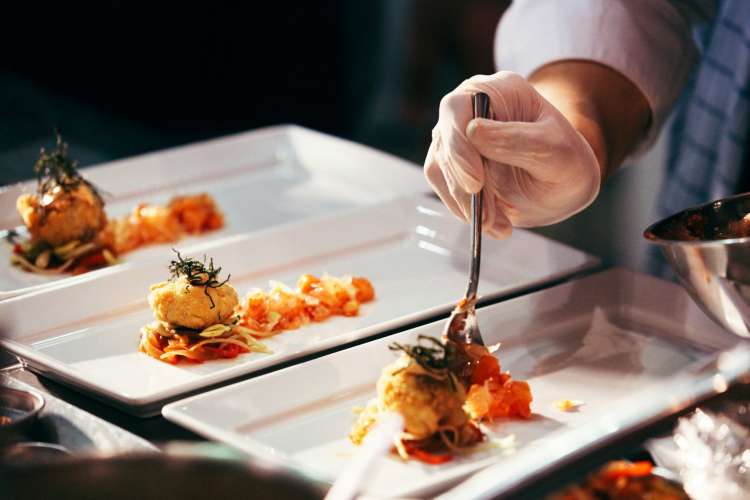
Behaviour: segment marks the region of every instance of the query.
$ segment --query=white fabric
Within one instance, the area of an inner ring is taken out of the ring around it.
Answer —
[[[646,98],[652,110],[652,122],[645,144],[654,139],[681,91],[698,56],[691,34],[690,21],[712,16],[715,1],[619,0],[515,0],[502,18],[495,37],[495,61],[498,69],[514,71],[526,77],[548,63],[563,60],[591,60],[613,68],[633,82]]]

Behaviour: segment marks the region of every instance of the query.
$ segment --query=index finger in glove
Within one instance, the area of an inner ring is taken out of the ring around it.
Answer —
[[[441,142],[439,133],[435,133],[426,157],[424,167],[424,173],[425,177],[440,199],[456,217],[462,220],[467,220],[464,212],[452,194],[437,158],[437,155],[441,148]]]
[[[561,138],[560,132],[551,128],[546,122],[527,123],[523,122],[501,122],[483,119],[476,119],[471,121],[467,129],[467,138],[475,149],[488,159],[522,168],[541,180],[552,180],[548,178],[559,172],[549,167],[552,165],[571,163],[567,157],[570,147]]]
[[[466,127],[473,117],[472,108],[471,94],[457,89],[443,97],[440,103],[439,120],[436,128],[442,139],[444,151],[442,167],[450,171],[444,173],[454,179],[463,190],[469,193],[479,192],[484,184],[484,171],[481,157],[474,147],[470,144],[466,135]]]

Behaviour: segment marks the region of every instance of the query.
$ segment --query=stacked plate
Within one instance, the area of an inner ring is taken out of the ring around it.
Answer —
[[[372,398],[381,368],[393,359],[388,343],[413,341],[420,334],[439,335],[445,317],[465,287],[468,264],[468,228],[454,219],[439,202],[423,194],[428,190],[417,168],[382,153],[297,127],[277,127],[95,167],[83,173],[111,196],[107,211],[117,216],[136,202],[163,202],[172,195],[207,191],[227,215],[226,229],[208,236],[179,242],[182,255],[210,256],[232,274],[232,283],[241,295],[274,279],[292,284],[301,273],[366,276],[375,286],[377,297],[352,318],[335,318],[266,339],[273,354],[254,353],[198,365],[169,365],[138,352],[139,328],[153,318],[145,298],[150,284],[164,280],[172,253],[170,246],[154,246],[129,255],[125,263],[76,277],[53,280],[32,276],[5,265],[0,271],[0,335],[3,347],[24,359],[32,369],[141,417],[160,413],[181,425],[254,455],[286,464],[332,481],[354,452],[346,437],[354,417],[350,409]],[[501,342],[502,367],[531,382],[534,418],[523,422],[497,422],[490,427],[493,445],[444,465],[432,466],[386,458],[368,489],[378,495],[431,494],[493,463],[515,461],[529,464],[537,450],[562,443],[593,422],[601,423],[573,449],[559,450],[558,457],[598,443],[653,416],[636,412],[642,398],[670,385],[678,372],[687,381],[737,342],[703,315],[677,286],[618,269],[559,284],[597,267],[596,258],[524,230],[507,241],[485,240],[479,319],[487,342]],[[18,224],[11,207],[23,185],[0,191],[0,220],[7,228]],[[553,403],[561,399],[576,399],[585,403],[577,412],[561,413]],[[667,399],[656,401],[655,412],[669,407]],[[0,258],[7,260],[11,248],[1,245]],[[610,411],[625,406],[633,411]]]

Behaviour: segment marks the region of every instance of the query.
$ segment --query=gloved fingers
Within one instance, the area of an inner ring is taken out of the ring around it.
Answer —
[[[498,120],[533,121],[539,116],[541,97],[520,75],[510,72],[500,72],[493,75],[477,75],[463,82],[452,92],[446,95],[440,102],[440,117],[436,128],[440,133],[446,153],[443,164],[444,174],[453,178],[462,191],[469,193],[477,193],[484,186],[486,176],[480,155],[467,138],[467,126],[473,117],[472,102],[472,94],[479,92],[487,93],[490,97],[492,116]]]
[[[501,71],[492,75],[476,75],[462,82],[456,90],[471,94],[478,92],[484,92],[490,97],[492,119],[500,121],[510,121],[535,122],[541,115],[544,100],[532,86],[519,74],[507,71]]]
[[[437,127],[442,140],[445,153],[444,168],[450,170],[450,174],[462,191],[469,193],[478,192],[484,184],[484,170],[481,158],[475,148],[470,145],[466,135],[466,127],[472,118],[472,107],[471,94],[461,91],[453,91],[445,96],[440,102],[440,116]]]
[[[564,135],[557,132],[545,122],[504,122],[482,119],[473,119],[467,127],[467,136],[470,143],[482,155],[491,160],[515,166],[527,171],[533,176],[541,180],[552,180],[555,172],[551,165],[568,165],[569,146],[560,137]]]
[[[433,134],[433,140],[428,151],[425,162],[423,171],[428,182],[441,200],[455,216],[461,220],[466,220],[463,211],[451,194],[450,190],[437,160],[435,151],[440,149],[440,141],[439,134]]]
[[[504,212],[502,203],[500,203],[498,198],[491,192],[485,192],[484,199],[483,216],[483,230],[492,237],[496,239],[504,239],[510,236],[513,228],[512,224]]]
[[[436,151],[436,157],[450,194],[461,213],[460,218],[468,222],[471,218],[471,193],[466,191],[460,181],[456,179],[454,171],[450,166],[450,157],[444,148],[441,148]]]
[[[455,180],[450,177],[450,171],[441,166],[440,162],[445,160],[441,135],[437,128],[433,132],[433,140],[429,147],[424,166],[424,174],[428,182],[433,188],[441,200],[455,216],[461,220],[468,221],[471,215],[471,194],[460,189]],[[504,212],[504,205],[490,190],[485,190],[483,209],[483,230],[493,238],[502,239],[507,237],[511,234],[512,226],[510,221]]]

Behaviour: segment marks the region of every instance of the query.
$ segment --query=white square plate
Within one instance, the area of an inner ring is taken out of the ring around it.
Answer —
[[[209,192],[225,214],[226,225],[224,229],[186,240],[182,244],[214,240],[225,236],[273,226],[310,217],[386,201],[395,198],[429,191],[419,168],[408,162],[370,148],[296,126],[277,126],[112,162],[82,170],[83,174],[105,193],[108,216],[115,217],[128,213],[140,202],[165,204],[174,195]],[[67,275],[49,277],[31,274],[9,265],[12,246],[0,239],[0,300],[43,288],[53,282],[73,283],[80,278]],[[15,204],[19,193],[35,191],[35,182],[28,182],[0,188],[0,229],[8,229],[22,224]],[[171,245],[156,245],[126,254],[124,258],[129,262],[168,257]],[[105,271],[92,271],[95,276]]]
[[[5,337],[2,346],[27,360],[34,369],[116,402],[127,411],[140,414],[158,413],[165,400],[312,353],[338,346],[447,312],[465,289],[469,265],[469,228],[450,215],[440,203],[430,198],[404,198],[390,202],[189,247],[181,247],[183,254],[198,257],[206,254],[232,276],[231,282],[242,296],[253,287],[266,288],[269,280],[276,279],[293,286],[301,273],[355,274],[371,279],[376,291],[376,300],[364,305],[358,317],[336,318],[280,334],[265,341],[274,354],[249,353],[232,360],[217,360],[198,365],[170,365],[137,352],[139,328],[153,318],[146,301],[149,285],[167,279],[168,254],[163,260],[124,264],[98,276],[85,276],[75,283],[0,301],[0,337]],[[590,256],[530,232],[519,231],[508,241],[487,240],[483,250],[485,265],[479,290],[485,299],[497,299],[573,275],[598,264]]]
[[[649,403],[664,411],[670,409],[668,396],[653,398],[653,393],[669,386],[676,373],[698,365],[738,341],[709,320],[678,286],[624,270],[612,270],[479,309],[479,323],[486,343],[501,342],[500,364],[516,378],[529,380],[533,396],[533,417],[527,421],[501,421],[489,426],[492,442],[497,443],[438,467],[392,457],[384,458],[368,484],[366,492],[378,497],[429,495],[492,463],[523,463],[530,472],[529,463],[546,466],[587,441],[566,442],[567,449],[546,453],[540,464],[533,455],[546,448],[552,437],[589,429],[597,435],[585,437],[598,441],[632,423],[633,411]],[[383,367],[396,357],[387,347],[393,342],[413,343],[419,335],[439,336],[445,322],[440,321],[167,405],[163,410],[164,417],[207,437],[230,445],[255,456],[278,461],[332,481],[357,449],[346,438],[355,417],[351,408],[363,405],[375,395],[375,384]],[[561,412],[553,404],[560,399],[582,400],[585,404],[576,412]],[[503,478],[502,470],[493,480],[523,479],[526,472],[514,466],[512,478]],[[610,409],[626,405],[630,410],[612,415]],[[638,398],[644,391],[652,391],[650,402]]]

